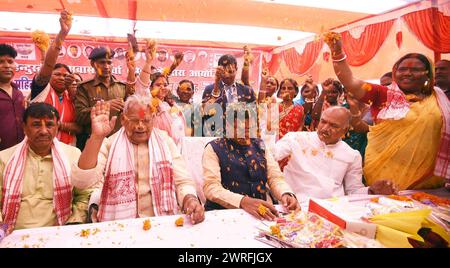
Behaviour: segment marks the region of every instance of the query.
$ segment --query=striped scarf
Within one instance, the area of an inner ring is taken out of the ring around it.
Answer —
[[[434,88],[439,107],[443,116],[443,125],[441,131],[441,138],[434,171],[434,175],[439,176],[445,178],[447,183],[450,183],[450,102],[447,97],[445,93],[439,88],[436,87]]]
[[[119,131],[117,137],[112,143],[108,157],[106,169],[105,180],[102,190],[98,216],[99,221],[107,221],[134,218],[138,218],[137,202],[138,198],[134,158],[133,146],[122,127]],[[151,187],[153,207],[156,216],[167,215],[172,215],[178,212],[170,151],[167,144],[159,133],[159,130],[153,129],[151,136],[148,142],[149,150],[149,160],[151,171],[150,183]]]
[[[27,137],[19,144],[11,159],[8,162],[5,167],[3,184],[2,201],[1,199],[3,221],[11,226],[15,226],[20,206],[24,173],[25,169],[26,158],[28,153],[29,146]],[[70,183],[70,166],[67,162],[59,141],[54,137],[51,149],[53,164],[53,180],[54,194],[53,203],[59,225],[65,224],[71,214],[72,192],[72,187]]]

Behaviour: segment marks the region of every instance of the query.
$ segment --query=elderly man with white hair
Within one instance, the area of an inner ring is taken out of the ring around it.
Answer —
[[[197,197],[195,185],[186,168],[184,161],[175,144],[166,132],[153,127],[155,111],[148,88],[150,61],[147,61],[143,68],[143,72],[148,74],[144,77],[142,74],[137,84],[136,93],[128,98],[124,105],[124,110],[121,118],[122,128],[112,136],[106,138],[113,129],[117,118],[109,119],[110,103],[102,101],[98,102],[91,111],[91,120],[92,132],[80,157],[78,164],[80,170],[97,170],[97,177],[90,180],[77,180],[72,183],[83,189],[97,183],[98,190],[93,193],[91,200],[94,204],[98,204],[98,214],[95,210],[92,214],[92,221],[103,221],[177,214],[180,209],[186,213],[194,224],[202,222],[204,218],[204,209]]]
[[[275,148],[275,159],[287,165],[283,168],[286,180],[293,189],[299,200],[304,201],[309,197],[322,198],[328,198],[350,194],[391,194],[395,192],[395,188],[391,181],[383,180],[379,181],[366,188],[362,182],[362,159],[359,153],[340,139],[348,131],[352,114],[345,108],[336,106],[326,109],[322,115],[316,132],[290,132],[277,142]]]

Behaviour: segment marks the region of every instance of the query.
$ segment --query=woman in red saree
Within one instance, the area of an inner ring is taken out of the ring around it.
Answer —
[[[281,81],[279,90],[277,96],[283,100],[279,105],[279,139],[281,139],[286,133],[290,132],[301,131],[303,127],[304,119],[304,114],[302,106],[294,106],[293,99],[297,95],[299,91],[297,82],[293,79],[288,78]]]

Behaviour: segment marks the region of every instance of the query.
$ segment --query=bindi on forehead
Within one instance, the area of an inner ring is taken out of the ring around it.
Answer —
[[[27,120],[27,121],[31,123],[32,124],[40,123],[38,124],[43,125],[45,125],[49,123],[50,122],[54,122],[56,121],[56,117],[52,118],[46,117],[38,118],[34,118],[32,117]]]
[[[425,67],[425,64],[422,62],[420,60],[411,58],[412,59],[406,59],[400,63],[399,67],[406,67],[410,68],[415,67]]]
[[[402,65],[405,67],[415,67],[416,64],[411,62],[407,62]]]
[[[140,109],[139,107],[138,114],[139,119],[144,119],[146,114],[146,110],[142,107]]]

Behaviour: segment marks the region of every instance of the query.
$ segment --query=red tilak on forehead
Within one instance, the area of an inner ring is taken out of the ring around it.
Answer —
[[[138,115],[140,119],[144,119],[145,117],[145,109],[144,108],[140,108],[138,112]]]

